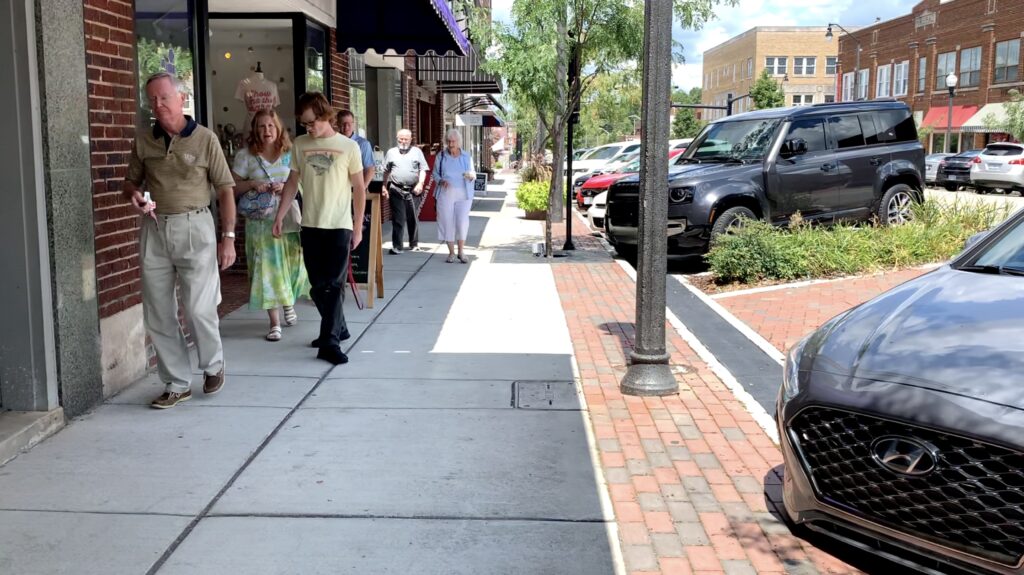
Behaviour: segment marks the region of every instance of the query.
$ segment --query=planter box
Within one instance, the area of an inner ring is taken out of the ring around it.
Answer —
[[[535,210],[533,211],[525,211],[525,219],[530,220],[546,220],[546,210]]]

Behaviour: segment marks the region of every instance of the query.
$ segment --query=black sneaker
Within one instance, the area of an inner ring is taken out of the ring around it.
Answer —
[[[336,365],[344,364],[348,362],[348,356],[337,347],[325,347],[320,349],[317,355],[317,359],[322,359]]]
[[[320,337],[311,341],[310,346],[313,348],[318,348],[322,347]],[[339,337],[340,341],[345,341],[351,338],[350,332],[346,331]]]

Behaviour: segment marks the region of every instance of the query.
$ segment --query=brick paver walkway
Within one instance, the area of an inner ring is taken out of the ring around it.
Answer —
[[[729,390],[667,324],[667,344],[681,392],[660,399],[623,396],[618,390],[634,335],[635,282],[610,258],[603,262],[581,264],[565,260],[552,267],[574,345],[583,390],[615,514],[627,570],[630,574],[746,573],[857,573],[855,569],[793,536],[779,518],[782,464],[781,452]],[[577,249],[594,249],[594,241],[576,241]]]
[[[714,297],[717,302],[767,340],[780,351],[784,352],[806,335],[831,318],[896,286],[926,273],[928,269],[914,268],[869,276],[839,280],[790,288],[785,288],[743,295],[724,294]]]

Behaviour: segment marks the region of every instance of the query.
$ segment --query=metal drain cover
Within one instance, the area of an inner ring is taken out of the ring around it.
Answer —
[[[512,406],[519,409],[576,410],[581,409],[574,384],[570,381],[517,381],[513,383],[512,395]]]

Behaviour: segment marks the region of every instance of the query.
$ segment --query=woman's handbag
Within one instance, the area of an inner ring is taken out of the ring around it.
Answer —
[[[294,198],[282,222],[282,231],[285,233],[301,232],[301,214],[298,203]],[[272,196],[273,210],[269,218],[275,217],[279,207],[280,199],[280,194],[276,194],[272,192],[262,192]],[[276,183],[269,173],[261,156],[257,156],[256,159],[268,181],[271,183]],[[240,200],[238,209],[242,210],[242,204]],[[264,218],[255,218],[258,219],[266,219]]]
[[[260,191],[253,189],[242,194],[238,201],[238,210],[245,218],[254,220],[271,219],[275,217],[279,204],[279,196],[270,191]]]

